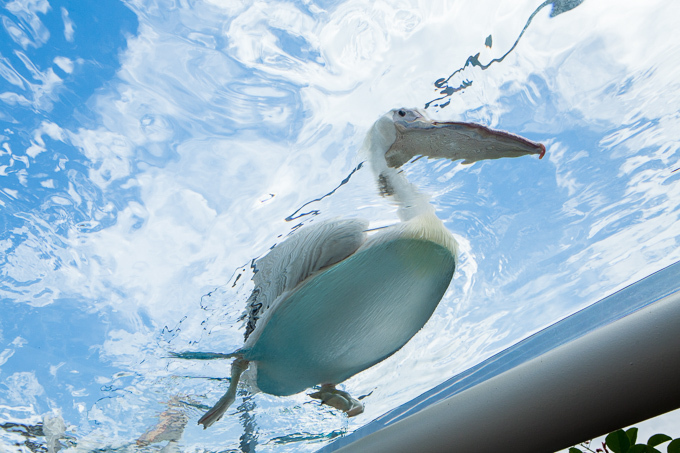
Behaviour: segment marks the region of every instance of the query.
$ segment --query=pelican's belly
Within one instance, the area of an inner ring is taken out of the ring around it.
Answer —
[[[338,383],[375,364],[398,350],[427,322],[449,285],[455,266],[454,257],[449,250],[433,242],[414,239],[395,239],[361,251],[310,279],[278,307],[245,357],[257,362],[257,385],[264,392],[277,395],[293,394],[315,385],[325,383]]]

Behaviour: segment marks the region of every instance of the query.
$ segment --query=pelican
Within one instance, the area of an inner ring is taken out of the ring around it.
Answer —
[[[482,160],[535,154],[542,158],[546,150],[543,145],[512,134],[469,123],[431,121],[420,110],[403,108],[389,111],[373,125],[366,138],[362,150],[374,173],[381,195],[394,199],[401,222],[368,235],[368,222],[357,219],[342,219],[327,221],[301,229],[255,262],[254,287],[247,304],[248,317],[243,347],[230,354],[189,352],[175,353],[174,357],[190,359],[210,359],[233,358],[230,383],[226,394],[197,422],[207,428],[219,419],[234,401],[240,376],[249,366],[255,368],[254,382],[260,391],[277,396],[292,395],[317,386],[311,396],[352,416],[363,412],[363,404],[335,385],[391,356],[409,341],[428,321],[450,284],[457,262],[457,242],[438,217],[427,196],[410,183],[399,168],[416,156],[460,160],[467,164]]]

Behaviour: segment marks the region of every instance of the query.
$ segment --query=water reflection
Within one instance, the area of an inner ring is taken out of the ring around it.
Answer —
[[[526,31],[534,17],[544,8],[548,6],[552,6],[550,17],[554,17],[565,12],[569,11],[581,4],[584,0],[548,0],[537,7],[527,20],[519,35],[508,51],[500,57],[491,59],[488,63],[484,64],[479,61],[480,53],[468,57],[466,63],[446,78],[441,78],[434,82],[434,86],[439,89],[442,96],[424,104],[426,109],[431,105],[442,108],[449,106],[450,100],[442,103],[441,101],[471,86],[473,82],[466,79],[459,82],[457,86],[451,86],[449,83],[453,77],[462,72],[469,67],[477,67],[484,71],[496,63],[501,63],[517,46],[520,40]],[[485,46],[491,50],[493,41],[492,34],[485,39]]]
[[[370,173],[355,156],[365,132],[380,114],[398,105],[419,106],[432,99],[432,83],[475,55],[482,66],[513,48],[504,60],[485,69],[469,64],[440,90],[469,79],[473,84],[430,107],[432,117],[477,122],[523,134],[549,144],[548,164],[521,166],[415,162],[406,169],[409,179],[434,195],[434,203],[461,246],[460,271],[430,323],[389,361],[346,382],[352,394],[367,394],[367,413],[348,421],[298,396],[276,400],[256,394],[251,412],[257,427],[257,451],[314,451],[332,433],[348,432],[534,331],[680,258],[678,248],[678,98],[676,17],[680,15],[675,2],[579,2],[366,3],[357,1],[253,3],[145,1],[80,3],[12,0],[0,6],[0,274],[0,441],[6,449],[48,445],[39,430],[45,413],[60,414],[66,425],[60,442],[82,450],[135,449],[136,440],[157,423],[173,394],[199,405],[220,396],[225,370],[218,364],[185,367],[167,362],[165,350],[202,346],[207,350],[230,351],[241,345],[240,317],[249,291],[250,263],[301,224],[345,215],[373,218],[372,228],[388,225],[396,219],[393,207],[377,198]],[[181,408],[189,419],[177,449],[239,450],[244,427],[235,415],[210,434],[194,425],[202,410],[187,403]],[[276,443],[299,432],[302,442]]]
[[[243,402],[239,405],[237,409],[240,413],[239,418],[243,427],[243,433],[240,437],[239,447],[242,452],[254,452],[258,444],[257,425],[255,414],[256,405],[251,395],[249,395],[245,392],[240,392],[240,396],[243,397]]]

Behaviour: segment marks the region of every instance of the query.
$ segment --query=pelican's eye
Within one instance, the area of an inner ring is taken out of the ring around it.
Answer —
[[[403,109],[394,110],[393,117],[393,121],[404,123],[402,122],[411,123],[421,119],[424,117],[420,113],[414,110],[402,108]]]

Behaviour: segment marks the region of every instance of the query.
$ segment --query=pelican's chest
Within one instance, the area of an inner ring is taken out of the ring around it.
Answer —
[[[371,248],[362,249],[345,260],[312,277],[280,304],[247,354],[247,358],[258,362],[258,385],[263,391],[276,394],[296,393],[316,384],[340,382],[382,360],[399,349],[427,322],[448,287],[455,269],[455,258],[450,249],[431,241],[408,238],[401,238],[374,244]]]

